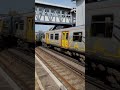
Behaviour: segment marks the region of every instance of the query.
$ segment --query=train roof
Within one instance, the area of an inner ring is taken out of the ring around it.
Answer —
[[[120,1],[120,0],[107,0],[105,1],[98,2],[88,3],[86,5],[86,9],[91,10],[96,9],[109,8],[107,9],[115,7],[118,8],[120,7],[120,3],[119,5]]]
[[[53,32],[64,31],[77,30],[79,29],[85,31],[85,26],[84,25],[80,25],[80,26],[73,27],[61,29],[56,30],[46,31],[45,33],[49,32]]]

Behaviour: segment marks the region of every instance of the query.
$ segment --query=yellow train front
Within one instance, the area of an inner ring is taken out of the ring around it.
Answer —
[[[71,55],[80,56],[80,54],[84,54],[85,52],[85,33],[84,26],[77,26],[79,27],[64,28],[66,29],[53,30],[45,32],[43,36],[42,41],[43,46],[47,46],[54,47],[61,50],[65,52],[69,52],[70,54]]]
[[[22,16],[19,22],[16,22],[16,27],[17,25],[16,29],[15,36],[16,37],[19,39],[18,42],[20,45],[22,43],[27,45],[27,47],[34,47],[35,45],[35,37],[34,22],[34,17],[33,19],[34,15],[31,13],[27,14],[26,14]]]
[[[8,42],[10,44],[12,44],[12,47],[15,43],[13,42],[17,42],[18,47],[19,46],[26,47],[34,47],[35,43],[34,40],[35,42],[35,37],[34,39],[35,34],[34,31],[35,33],[34,28],[34,17],[33,13],[24,13],[26,14],[22,14],[10,15],[9,14],[5,16],[2,16],[2,17],[0,21],[0,35],[4,42]],[[6,46],[10,46],[7,44],[6,44]]]

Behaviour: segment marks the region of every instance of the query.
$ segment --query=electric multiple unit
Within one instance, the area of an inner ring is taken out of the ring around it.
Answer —
[[[18,43],[21,42],[23,43],[24,42],[34,45],[34,32],[36,32],[32,29],[34,29],[33,24],[34,24],[34,20],[33,16],[35,16],[31,13],[27,13],[29,14],[13,15],[14,16],[9,15],[2,17],[0,21],[0,34],[3,38],[7,38],[10,39],[10,37],[14,37],[11,39],[15,39],[16,38]]]
[[[42,40],[43,45],[45,45],[45,44],[49,46],[61,48],[63,50],[67,50],[72,53],[80,53],[84,54],[85,50],[85,33],[84,26],[77,26],[79,27],[65,28],[66,29],[53,30],[45,32],[45,33]]]
[[[119,6],[120,1],[118,0],[107,0],[99,2],[91,3],[86,4],[86,28],[86,53],[87,53],[93,56],[96,56],[102,59],[102,60],[106,60],[106,61],[118,64],[120,63],[120,16],[119,18],[120,12],[120,4]]]

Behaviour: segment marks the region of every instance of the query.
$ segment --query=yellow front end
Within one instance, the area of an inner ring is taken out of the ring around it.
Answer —
[[[27,29],[26,33],[27,35],[26,36],[27,42],[33,43],[35,40],[34,36],[35,38],[35,31],[33,30],[34,22],[33,24],[34,20],[33,22],[33,17],[27,17]]]
[[[68,48],[69,46],[68,37],[68,33],[70,32],[62,32],[62,47],[64,48]]]
[[[1,19],[0,21],[0,33],[1,33],[3,25],[3,21]]]
[[[46,43],[49,44],[49,33],[46,33]]]

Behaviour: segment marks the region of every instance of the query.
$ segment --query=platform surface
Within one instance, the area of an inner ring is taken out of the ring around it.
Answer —
[[[21,90],[13,80],[8,76],[4,70],[0,67],[0,90]]]

